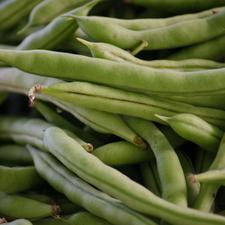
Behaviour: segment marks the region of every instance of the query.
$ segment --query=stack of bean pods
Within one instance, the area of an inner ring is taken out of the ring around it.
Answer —
[[[0,224],[19,225],[155,225],[163,224],[182,225],[225,225],[225,129],[225,0],[219,0],[94,0],[0,0]]]

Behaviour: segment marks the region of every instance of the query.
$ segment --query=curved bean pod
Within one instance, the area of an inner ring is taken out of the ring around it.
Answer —
[[[78,27],[77,23],[72,19],[68,19],[68,17],[64,17],[68,15],[67,13],[63,16],[57,17],[50,23],[45,27],[44,28],[33,33],[23,40],[21,44],[16,48],[20,50],[31,49],[53,49],[55,48],[64,41],[71,36],[72,36],[75,31]],[[76,15],[87,15],[92,8],[101,0],[94,0],[84,5],[69,12],[69,14]]]
[[[134,63],[134,64],[146,66],[154,68],[169,69],[174,69],[182,71],[197,70],[203,70],[210,69],[223,68],[225,65],[224,63],[220,63],[208,60],[200,59],[191,59],[179,61],[167,60],[156,60],[148,61],[136,58],[131,53],[113,45],[105,43],[96,42],[92,42],[77,38],[77,40],[84,44],[84,45],[88,47],[91,52],[92,56],[99,58],[101,58],[119,62],[127,62]]]
[[[35,7],[33,9],[30,14],[28,24],[23,28],[23,32],[33,26],[44,25],[52,21],[53,19],[61,14],[73,9],[74,8],[78,7],[87,2],[87,0],[64,0],[63,3],[59,0],[48,0],[42,2]]]
[[[140,31],[135,31],[127,29],[117,24],[109,23],[104,20],[96,20],[94,17],[90,18],[86,16],[79,16],[75,18],[80,28],[89,36],[95,40],[100,42],[104,42],[112,44],[124,49],[133,49],[137,46],[144,40],[149,44],[144,50],[153,50],[168,49],[187,46],[206,41],[212,39],[225,33],[223,28],[225,24],[225,10],[222,11],[211,16],[205,18],[201,18],[182,22],[171,25],[166,27],[162,27],[158,29],[151,29]]]
[[[187,1],[183,0],[168,0],[164,1],[154,0],[127,0],[127,2],[138,5],[158,9],[175,12],[195,11],[198,11],[204,9],[211,8],[217,6],[224,5],[224,1],[222,0],[217,0],[213,1],[207,0],[191,0]]]
[[[9,65],[16,67],[24,71],[44,76],[61,78],[69,80],[79,80],[93,82],[126,89],[132,89],[139,92],[172,95],[204,95],[224,93],[225,87],[224,77],[225,69],[223,68],[204,71],[189,72],[167,71],[156,69],[125,63],[112,62],[108,60],[100,59],[77,55],[52,51],[40,50],[27,50],[22,51],[14,50],[0,50],[0,60],[3,61]]]
[[[33,224],[29,221],[24,219],[19,219],[12,221],[13,222],[4,223],[4,225],[31,225]]]
[[[29,148],[33,157],[35,164],[36,169],[45,180],[58,191],[62,193],[72,202],[80,205],[87,210],[93,214],[102,218],[116,225],[118,224],[131,225],[157,225],[148,218],[138,213],[122,204],[121,202],[98,190],[84,181],[79,178],[73,173],[72,173],[50,155],[46,153],[37,151],[32,148]]]
[[[0,193],[0,213],[6,216],[8,216],[14,218],[21,218],[34,219],[46,217],[50,216],[55,214],[55,213],[52,206],[44,203],[27,198],[17,195],[11,195],[1,192]]]
[[[107,144],[97,148],[93,151],[93,155],[97,157],[103,162],[108,165],[115,166],[125,165],[134,164],[150,160],[153,156],[153,155],[150,150],[151,149],[146,150],[142,150],[138,147],[129,143],[124,141],[119,141],[121,142],[116,142]]]
[[[31,189],[31,188],[39,186],[42,182],[42,181],[36,172],[34,167],[33,166],[23,167],[12,167],[0,166],[0,192],[13,193],[20,192]]]
[[[9,29],[17,24],[18,20],[22,19],[23,18],[27,15],[29,14],[33,7],[42,1],[43,0],[32,0],[34,1],[26,0],[7,0],[9,1],[5,1],[0,4],[0,21],[1,27],[0,25],[0,30],[5,30]]]
[[[157,115],[156,116],[166,122],[177,134],[186,139],[195,143],[200,146],[204,149],[210,151],[217,151],[218,147],[219,147],[220,141],[223,135],[223,131],[216,127],[208,123],[202,119],[195,115],[191,114],[177,114],[177,115],[170,117],[168,117]]]
[[[69,223],[76,225],[82,225],[86,224],[97,225],[109,225],[111,224],[106,221],[102,219],[87,212],[80,212],[78,213],[77,213],[71,216],[68,220]]]
[[[187,206],[187,190],[185,178],[183,170],[178,157],[174,150],[167,139],[163,134],[153,123],[145,121],[140,119],[132,118],[126,118],[128,125],[136,131],[140,136],[144,138],[150,146],[155,155],[157,167],[161,184],[162,194],[163,198],[175,204],[183,206]]]
[[[220,186],[221,185],[215,184],[202,184],[200,190],[200,192],[194,204],[194,207],[197,209],[204,211],[210,211],[212,207],[214,200],[216,194]],[[223,136],[222,140],[221,140],[219,148],[216,156],[209,168],[209,170],[222,169],[224,168],[225,162],[225,150],[224,152],[225,146],[225,136]]]
[[[29,165],[33,164],[33,161],[31,156],[25,147],[13,144],[4,145],[0,146],[0,161],[1,163],[4,162],[16,163],[18,165]]]
[[[128,115],[145,119],[159,122],[163,121],[154,115],[159,114],[167,116],[173,116],[180,112],[181,113],[192,113],[197,115],[206,120],[206,121],[222,128],[224,127],[225,112],[221,110],[203,107],[196,107],[189,104],[167,100],[157,96],[151,96],[140,94],[135,92],[125,91],[118,89],[85,82],[72,82],[68,83],[61,83],[57,84],[47,87],[41,87],[39,92],[43,93],[45,95],[55,99],[58,101],[63,101],[72,104],[97,110],[126,115]],[[31,96],[31,103],[35,97]]]
[[[70,138],[61,130],[57,128],[49,128],[45,133],[44,141],[45,145],[49,150],[53,154],[64,163],[73,171],[81,177],[97,187],[103,190],[107,193],[118,198],[131,208],[149,215],[153,215],[161,218],[173,224],[194,225],[225,225],[225,218],[219,216],[197,211],[192,209],[180,207],[170,203],[156,196],[142,186],[131,180],[116,170],[104,164],[94,156],[83,151],[81,151],[81,147],[75,141]]]

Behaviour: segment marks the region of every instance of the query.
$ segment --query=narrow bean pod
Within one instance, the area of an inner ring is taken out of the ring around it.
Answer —
[[[57,215],[58,211],[54,211],[54,210],[53,206],[37,201],[17,195],[11,195],[1,192],[0,193],[0,214],[10,217],[15,218],[19,218],[36,219],[46,217],[53,215]]]
[[[0,192],[13,193],[20,192],[31,189],[32,188],[40,186],[43,182],[35,170],[36,169],[32,166],[22,167],[12,167],[0,166]]]
[[[169,202],[157,197],[142,186],[128,178],[116,170],[104,164],[94,156],[83,151],[81,151],[81,147],[74,140],[70,138],[61,130],[57,128],[48,128],[45,132],[44,142],[49,151],[53,154],[68,167],[82,178],[98,188],[103,190],[113,196],[115,196],[131,208],[146,214],[159,217],[173,224],[194,225],[225,225],[225,220],[223,217],[197,211],[192,209],[180,207],[170,203]]]
[[[156,116],[164,121],[178,134],[182,137],[186,139],[195,143],[200,146],[204,149],[210,151],[217,151],[221,139],[223,135],[223,131],[212,125],[195,115],[191,114],[177,114],[177,115],[170,117],[163,117],[165,116],[156,115]]]
[[[130,225],[157,225],[152,221],[143,215],[138,213],[122,204],[121,202],[98,190],[81,179],[77,177],[74,173],[72,173],[50,155],[46,153],[37,151],[33,148],[29,148],[33,157],[35,164],[36,169],[45,180],[58,191],[62,193],[72,202],[81,206],[93,214],[102,218],[106,220],[115,225],[119,224]]]

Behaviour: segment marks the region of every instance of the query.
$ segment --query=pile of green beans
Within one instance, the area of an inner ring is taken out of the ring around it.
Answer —
[[[225,0],[117,0],[0,0],[0,224],[11,225],[159,225],[163,224],[180,225],[225,225],[224,211],[225,179],[225,12]]]

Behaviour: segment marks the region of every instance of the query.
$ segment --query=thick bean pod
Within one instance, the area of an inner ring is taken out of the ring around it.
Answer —
[[[53,215],[57,215],[58,212],[54,211],[54,210],[53,206],[37,201],[17,195],[11,195],[1,192],[0,193],[0,214],[14,218],[19,218],[36,219],[46,217]]]
[[[110,222],[115,225],[121,224],[128,225],[157,225],[146,217],[140,214],[125,206],[119,201],[96,189],[95,188],[79,178],[73,173],[72,173],[50,155],[46,153],[37,151],[30,147],[31,152],[34,159],[36,169],[45,180],[58,191],[66,195],[67,198],[72,202],[80,205],[87,210],[93,214],[102,218]]]
[[[157,115],[156,116],[166,122],[177,134],[186,139],[195,143],[200,146],[204,149],[210,151],[217,151],[221,139],[223,135],[223,131],[212,125],[195,115],[191,114],[177,114],[177,115],[170,117],[168,117]]]
[[[225,218],[219,216],[201,212],[192,209],[180,207],[170,203],[157,197],[142,186],[131,180],[116,170],[104,164],[94,156],[83,151],[79,144],[69,137],[61,130],[57,128],[50,128],[46,130],[44,140],[45,145],[49,150],[53,154],[64,163],[73,171],[81,177],[100,189],[104,190],[107,193],[118,198],[131,208],[149,215],[157,216],[173,224],[192,225],[225,225]],[[43,174],[46,173],[44,169]],[[118,217],[118,215],[114,217]]]
[[[23,167],[12,167],[0,166],[0,192],[13,193],[25,191],[38,186],[42,184],[42,181],[38,174],[33,166]]]

